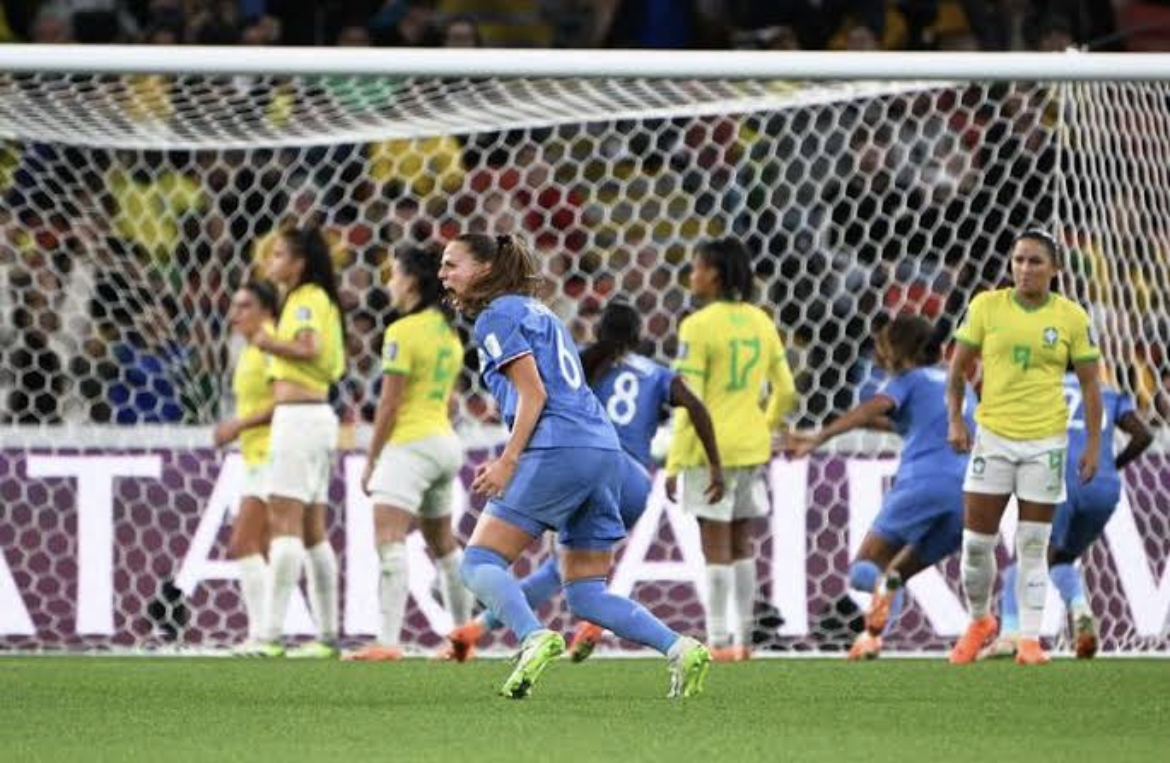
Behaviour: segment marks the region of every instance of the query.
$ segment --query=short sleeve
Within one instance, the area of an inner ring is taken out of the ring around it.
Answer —
[[[1116,399],[1113,421],[1118,422],[1127,414],[1136,412],[1136,407],[1132,398],[1128,394],[1118,393]]]
[[[888,376],[875,392],[875,396],[880,395],[890,398],[894,403],[896,409],[902,409],[905,403],[913,392],[915,374],[911,372]]]
[[[385,332],[382,355],[382,369],[385,374],[398,374],[405,375],[409,374],[412,366],[412,355],[409,340],[405,332],[401,330],[400,323],[394,323]]]
[[[1072,325],[1070,329],[1071,342],[1070,347],[1070,357],[1074,363],[1087,362],[1099,359],[1101,355],[1091,323],[1085,311],[1077,305],[1073,305],[1072,316]]]
[[[671,398],[671,389],[676,373],[668,368],[656,365],[655,370],[655,387],[656,399],[660,401],[662,406],[668,406]]]
[[[689,318],[683,321],[680,327],[678,351],[673,366],[675,371],[696,380],[701,380],[705,378],[707,369],[707,348],[701,331],[694,321]]]
[[[292,296],[282,312],[278,332],[283,338],[292,339],[304,331],[310,331],[316,333],[321,333],[326,315],[325,307],[318,299],[314,299],[314,294],[307,289],[299,289]]]
[[[981,348],[984,340],[985,327],[984,314],[986,302],[982,295],[977,295],[969,304],[964,320],[955,334],[955,340],[963,344],[977,348]]]
[[[533,349],[521,330],[521,323],[518,317],[503,310],[490,308],[479,316],[475,325],[475,340],[484,361],[485,370],[489,369],[498,370],[516,358],[526,354],[532,354]]]

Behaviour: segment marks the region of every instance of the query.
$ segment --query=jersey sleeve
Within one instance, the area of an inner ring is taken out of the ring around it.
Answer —
[[[981,348],[984,340],[985,326],[985,311],[986,301],[981,293],[972,299],[968,306],[965,318],[955,334],[955,340],[963,344],[976,348]]]
[[[773,355],[770,363],[768,375],[770,390],[770,395],[765,414],[767,425],[772,430],[779,428],[785,416],[795,408],[797,400],[794,378],[787,360],[786,349],[778,334],[769,320],[768,327],[773,341]]]
[[[1091,323],[1086,312],[1078,305],[1073,304],[1071,312],[1070,345],[1070,357],[1074,363],[1095,361],[1100,358],[1101,354],[1098,348]]]
[[[708,363],[706,342],[701,329],[694,320],[688,318],[683,321],[680,327],[678,353],[673,366],[674,370],[696,382],[701,382],[706,376]]]
[[[531,345],[523,333],[519,317],[501,309],[489,309],[477,318],[475,326],[475,339],[477,347],[482,351],[486,369],[498,371],[514,359],[533,352]]]
[[[385,332],[382,356],[382,369],[385,374],[391,374],[408,375],[412,367],[412,353],[408,334],[403,331],[400,322],[391,325]]]
[[[655,365],[655,383],[654,390],[655,398],[659,402],[659,409],[669,406],[671,398],[671,389],[676,373],[670,369],[663,366]]]
[[[1112,419],[1114,423],[1118,422],[1127,414],[1136,412],[1136,407],[1133,400],[1129,395],[1118,392],[1116,396],[1114,415]]]
[[[886,378],[876,391],[875,395],[882,395],[891,399],[894,403],[896,409],[901,409],[912,393],[914,382],[914,375],[910,373],[901,373]]]

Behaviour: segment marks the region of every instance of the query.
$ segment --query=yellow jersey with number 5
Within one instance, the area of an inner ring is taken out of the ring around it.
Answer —
[[[271,371],[273,380],[294,382],[317,392],[327,392],[330,384],[340,380],[345,368],[345,352],[340,311],[321,287],[307,282],[289,293],[282,308],[275,335],[278,340],[293,341],[304,331],[317,333],[319,352],[315,358],[305,361],[283,358],[274,355],[271,362]]]
[[[678,355],[673,367],[683,375],[691,388],[705,404],[711,416],[723,467],[759,465],[767,462],[771,455],[771,433],[796,403],[794,382],[777,328],[767,314],[756,306],[740,302],[719,301],[705,307],[683,320],[680,329]],[[666,470],[672,474],[681,469],[705,465],[707,460],[687,413],[681,409],[676,411],[674,432]],[[761,406],[766,382],[771,389],[766,411]]]
[[[384,335],[382,368],[385,374],[400,374],[406,377],[405,388],[389,443],[404,444],[427,437],[453,433],[447,405],[463,363],[463,345],[440,310],[431,307],[399,319],[389,326]]]
[[[982,350],[982,394],[976,413],[976,422],[995,434],[1012,440],[1037,440],[1062,435],[1067,429],[1069,415],[1063,392],[1063,379],[1068,363],[1093,361],[1100,357],[1087,314],[1078,304],[1053,292],[1043,306],[1030,308],[1017,301],[1013,287],[978,294],[970,303],[966,317],[954,337],[958,342]]]

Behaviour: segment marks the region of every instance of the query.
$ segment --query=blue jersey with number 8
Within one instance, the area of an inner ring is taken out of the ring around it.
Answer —
[[[518,405],[517,391],[502,371],[509,363],[525,355],[533,357],[547,394],[544,409],[528,445],[529,449],[579,447],[621,450],[618,438],[600,403],[586,383],[577,350],[567,329],[549,309],[533,298],[516,295],[505,295],[492,301],[476,320],[474,330],[482,380],[493,395],[509,428],[513,427]]]
[[[648,469],[652,465],[651,444],[663,412],[669,403],[675,372],[642,355],[630,354],[621,358],[610,367],[593,388],[616,430],[623,449]]]

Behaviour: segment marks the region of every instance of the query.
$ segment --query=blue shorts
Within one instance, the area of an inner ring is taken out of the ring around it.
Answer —
[[[1051,545],[1058,550],[1079,558],[1102,534],[1120,499],[1121,484],[1119,479],[1095,479],[1085,485],[1080,485],[1077,477],[1073,474],[1067,482],[1068,499],[1058,506],[1054,515],[1051,536]]]
[[[896,480],[893,488],[885,497],[882,507],[874,521],[871,531],[893,546],[912,546],[917,558],[926,566],[932,566],[961,548],[963,527],[963,475],[950,476],[943,474],[933,478],[916,478],[909,480]]]
[[[644,512],[652,485],[652,480],[650,474],[640,462],[629,454],[625,452],[622,473],[622,478],[620,504],[620,513],[623,525],[627,531],[634,527]]]
[[[620,451],[568,447],[524,451],[503,497],[488,502],[485,512],[521,529],[535,538],[549,530],[557,530],[559,543],[567,548],[583,550],[607,550],[625,537],[619,506],[622,482],[624,453]]]

